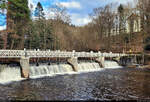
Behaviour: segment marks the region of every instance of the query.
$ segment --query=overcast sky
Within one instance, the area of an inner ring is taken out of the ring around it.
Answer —
[[[77,26],[82,26],[90,22],[89,13],[91,13],[93,9],[94,8],[98,7],[103,6],[110,3],[116,3],[120,4],[120,3],[124,4],[128,2],[130,2],[133,0],[29,0],[29,3],[33,5],[34,7],[35,8],[38,2],[42,2],[41,3],[45,11],[47,11],[50,6],[56,4],[56,3],[60,3],[62,5],[67,8],[68,13],[71,17],[72,22],[71,23]],[[5,28],[6,23],[4,22],[6,22],[4,18],[5,18],[4,16],[0,16],[0,30]]]

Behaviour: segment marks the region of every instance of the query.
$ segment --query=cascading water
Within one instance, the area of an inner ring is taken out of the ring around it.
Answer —
[[[79,72],[88,71],[93,71],[100,70],[101,69],[98,63],[94,62],[80,62],[82,63],[78,64],[78,70]]]
[[[8,83],[12,81],[18,81],[24,79],[22,78],[21,77],[20,68],[18,67],[12,67],[5,65],[0,65],[0,83]]]
[[[30,75],[31,77],[44,76],[51,76],[57,74],[64,74],[74,72],[72,67],[68,64],[54,64],[52,65],[47,65],[33,66],[30,67]]]
[[[119,64],[117,62],[113,61],[105,61],[105,68],[121,68],[123,66],[119,66]]]
[[[79,72],[79,73],[82,72],[98,71],[103,70],[106,68],[121,68],[121,66],[119,66],[117,62],[111,61],[105,61],[105,68],[101,68],[98,63],[94,62],[79,62],[78,67],[78,72],[74,72],[72,66],[68,64],[65,63],[61,64],[50,64],[52,65],[45,64],[41,64],[38,66],[34,65],[30,65],[30,78],[35,78],[43,76],[53,76],[59,74],[75,74]],[[19,81],[24,79],[25,78],[21,78],[21,75],[19,66],[11,67],[7,65],[0,65],[0,83],[6,83],[14,81]]]

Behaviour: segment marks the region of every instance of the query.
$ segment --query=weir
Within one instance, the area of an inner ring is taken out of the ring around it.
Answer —
[[[102,71],[108,68],[123,68],[117,64],[117,63],[113,61],[109,61],[105,60],[105,68],[101,68],[98,63],[97,63],[93,61],[84,61],[78,60],[78,72],[76,72],[72,69],[74,68],[69,64],[65,63],[51,63],[49,66],[48,63],[39,63],[39,66],[36,66],[36,64],[30,64],[29,72],[30,78],[38,78],[48,76],[52,76],[68,74],[77,74],[89,72]],[[21,70],[19,66],[4,65],[0,65],[0,69],[3,69],[0,72],[0,85],[1,83],[3,84],[8,83],[14,81],[18,81],[23,80],[25,79],[21,77],[21,73],[20,72]]]
[[[39,73],[39,74],[44,73],[50,73],[54,71],[54,73],[58,72],[62,72],[64,73],[68,71],[79,72],[83,70],[91,70],[96,69],[105,68],[106,65],[105,60],[107,58],[118,58],[120,59],[122,57],[128,56],[128,54],[112,53],[103,53],[99,52],[95,53],[91,51],[92,52],[79,52],[71,51],[73,52],[59,51],[54,51],[46,50],[48,51],[32,50],[0,50],[0,58],[6,58],[4,59],[15,58],[19,58],[20,60],[20,67],[21,77],[25,78],[29,78],[30,74],[32,75]],[[60,61],[61,58],[66,59],[66,60],[68,64],[60,65],[51,65],[49,62],[50,67],[44,67],[44,71],[43,69],[40,70],[41,67],[38,69],[34,67],[34,68],[30,66],[30,59],[40,59],[38,58],[48,59],[46,60],[50,61],[55,58],[58,59],[56,58],[60,59],[56,61]],[[93,63],[86,63],[79,64],[78,58],[85,58],[92,59]],[[88,66],[86,66],[86,64],[90,65]],[[136,56],[134,55],[129,55],[132,56]],[[89,68],[92,67],[93,67],[93,69]],[[70,67],[71,65],[71,69]],[[51,67],[52,66],[54,67]]]

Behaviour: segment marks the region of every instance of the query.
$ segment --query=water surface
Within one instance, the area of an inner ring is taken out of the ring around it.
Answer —
[[[0,87],[0,96],[0,100],[145,100],[143,99],[148,100],[150,101],[150,69],[130,68],[119,68],[115,69],[107,69],[95,72],[82,73],[78,74],[71,74],[73,75],[64,74],[66,75],[49,76],[41,78],[36,79],[32,79],[15,82],[14,82],[7,84],[1,84]]]

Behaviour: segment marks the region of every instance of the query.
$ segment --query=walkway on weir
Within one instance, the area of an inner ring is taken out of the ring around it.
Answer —
[[[111,57],[109,58],[113,57],[117,57],[130,56],[135,56],[139,54],[132,54],[116,53],[111,53],[113,52],[107,53],[101,53],[100,51],[98,52],[76,52],[73,50],[72,52],[60,51],[61,50],[54,51],[48,50],[44,51],[40,50],[27,50],[23,49],[25,50],[0,50],[0,58],[21,58],[23,56],[31,58],[36,58],[47,57],[51,58],[55,57],[58,58],[56,57],[61,58],[61,57],[64,58],[79,57]]]

